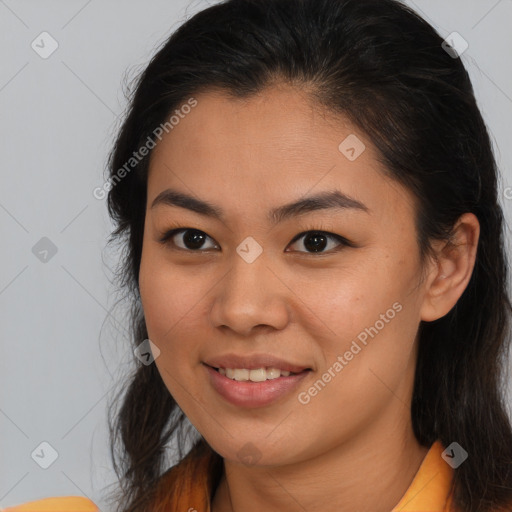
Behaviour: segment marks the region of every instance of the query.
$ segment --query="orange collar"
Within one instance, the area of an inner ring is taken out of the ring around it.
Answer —
[[[393,508],[392,512],[448,512],[452,510],[453,496],[451,487],[452,483],[454,470],[441,457],[444,448],[440,441],[436,441],[430,448],[407,490],[397,505]]]

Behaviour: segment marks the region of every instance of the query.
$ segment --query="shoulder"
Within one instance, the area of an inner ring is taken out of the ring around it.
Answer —
[[[5,508],[0,509],[0,512],[99,512],[99,508],[88,498],[80,496],[68,496],[64,497],[51,497],[25,503]]]

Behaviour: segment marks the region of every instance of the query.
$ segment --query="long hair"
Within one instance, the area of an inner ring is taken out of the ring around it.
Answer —
[[[108,212],[116,225],[109,242],[121,240],[124,250],[117,276],[131,304],[131,341],[134,348],[148,337],[138,287],[146,203],[148,156],[135,163],[130,160],[174,111],[204,90],[220,89],[236,98],[249,97],[280,81],[305,88],[318,106],[347,117],[372,140],[389,176],[409,189],[416,199],[415,225],[422,265],[432,253],[432,240],[449,240],[458,217],[468,211],[476,215],[481,226],[474,271],[465,291],[449,313],[434,322],[420,322],[417,360],[411,411],[413,429],[419,443],[427,447],[439,439],[445,447],[456,440],[470,455],[454,472],[454,497],[456,505],[465,512],[489,512],[512,502],[512,430],[505,401],[506,392],[505,369],[509,349],[508,334],[511,305],[507,290],[507,265],[504,248],[503,213],[498,201],[498,171],[487,129],[476,102],[472,85],[462,61],[446,52],[441,35],[411,9],[396,0],[228,0],[202,10],[179,27],[159,49],[136,82],[123,123],[109,158]],[[146,509],[151,491],[165,472],[166,450],[173,440],[181,451],[185,447],[186,419],[164,384],[155,365],[139,364],[124,384],[123,395],[113,404],[109,424],[114,465],[121,486],[118,511],[141,512]],[[191,450],[198,452],[209,450],[203,437],[194,441]]]

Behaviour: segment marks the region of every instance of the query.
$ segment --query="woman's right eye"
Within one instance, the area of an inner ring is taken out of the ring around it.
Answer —
[[[218,244],[213,246],[214,247],[206,248],[203,246],[206,239],[213,240],[205,233],[199,230],[191,228],[180,228],[170,230],[165,233],[160,240],[161,243],[165,245],[170,245],[182,250],[191,251],[208,250],[212,248],[218,248]]]

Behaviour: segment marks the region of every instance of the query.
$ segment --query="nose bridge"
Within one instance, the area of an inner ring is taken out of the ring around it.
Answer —
[[[213,322],[216,327],[223,325],[227,326],[236,331],[248,333],[255,325],[270,325],[276,328],[282,328],[286,320],[286,306],[282,298],[283,288],[268,267],[269,263],[263,252],[252,262],[246,261],[242,255],[234,254],[231,268],[220,284],[211,313]]]

